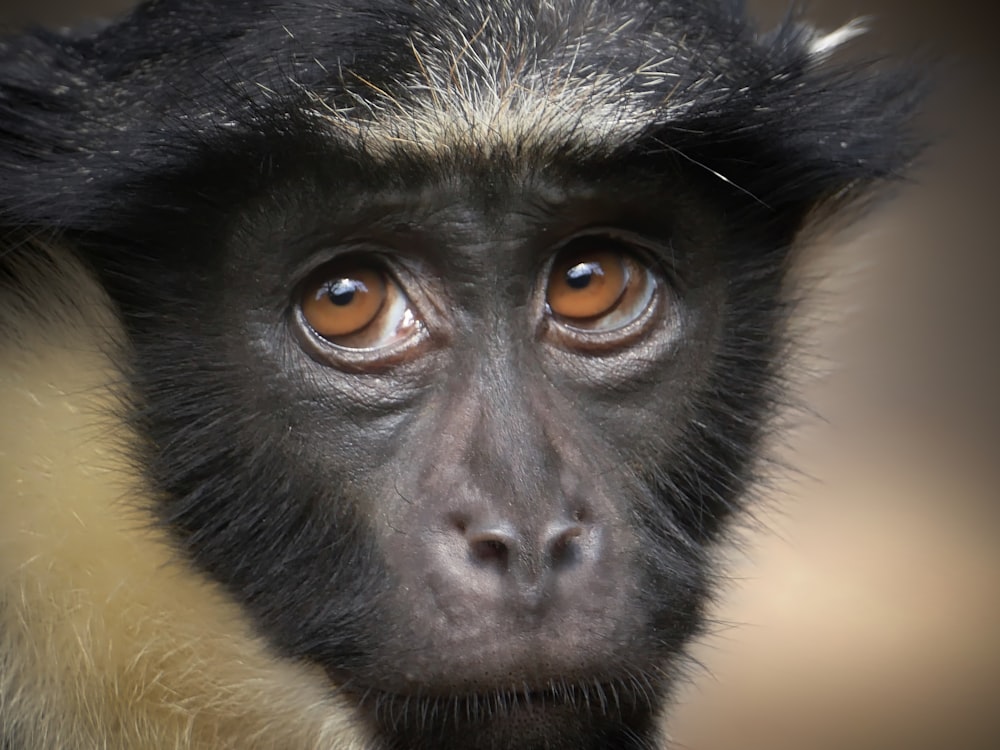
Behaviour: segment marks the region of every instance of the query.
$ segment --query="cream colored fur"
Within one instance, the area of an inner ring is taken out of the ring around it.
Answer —
[[[362,750],[371,747],[348,706],[332,695],[332,688],[318,671],[277,658],[252,631],[240,608],[178,558],[141,510],[142,483],[121,456],[134,436],[113,416],[116,406],[111,387],[120,377],[106,353],[122,335],[103,293],[86,271],[65,252],[33,247],[20,291],[0,290],[0,739],[12,734],[16,750],[158,750],[162,748]]]
[[[436,37],[413,37],[410,45],[417,72],[403,81],[405,90],[418,94],[405,102],[348,70],[344,72],[347,85],[365,90],[354,105],[339,110],[312,91],[313,115],[332,129],[340,138],[363,148],[370,157],[391,161],[401,149],[435,157],[462,148],[488,157],[495,149],[520,151],[534,166],[550,149],[558,150],[570,141],[586,148],[590,155],[615,148],[648,126],[655,113],[667,119],[689,106],[689,102],[664,100],[650,82],[679,77],[670,67],[671,53],[651,57],[635,71],[603,70],[586,63],[588,50],[568,45],[562,62],[533,62],[532,31],[518,28],[512,41],[508,33],[493,34],[500,3],[485,6],[482,24],[475,34],[468,36],[458,29],[441,28]],[[632,32],[633,20],[616,28],[602,29],[603,44],[612,47]]]

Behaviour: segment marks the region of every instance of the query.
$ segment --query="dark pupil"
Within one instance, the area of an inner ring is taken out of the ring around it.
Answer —
[[[591,282],[594,276],[603,273],[598,263],[590,262],[582,262],[569,269],[566,273],[566,281],[569,286],[574,289],[582,289],[587,287]]]
[[[327,293],[328,297],[333,304],[339,306],[348,306],[353,300],[357,291],[365,292],[367,290],[363,283],[354,279],[344,278],[331,283],[327,289]]]

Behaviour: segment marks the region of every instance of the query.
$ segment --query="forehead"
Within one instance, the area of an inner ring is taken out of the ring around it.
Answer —
[[[226,158],[266,175],[282,152],[300,160],[311,149],[355,156],[368,169],[378,165],[432,165],[441,170],[456,164],[500,164],[516,177],[562,163],[602,163],[629,154],[678,152],[678,140],[712,139],[717,126],[744,134],[789,106],[791,80],[810,54],[820,54],[831,42],[809,43],[810,33],[795,25],[761,39],[748,27],[738,0],[505,0],[496,3],[465,0],[296,0],[248,3],[236,0],[161,0],[146,5],[93,40],[81,40],[79,53],[92,64],[97,84],[82,106],[102,128],[84,132],[106,144],[105,153],[129,152],[149,172]],[[98,159],[83,166],[92,174],[105,163]],[[289,139],[305,144],[295,151],[284,144]]]
[[[691,104],[677,95],[690,51],[675,25],[637,5],[628,14],[596,3],[518,4],[463,4],[431,25],[417,24],[399,31],[391,46],[402,52],[390,74],[342,65],[343,93],[336,102],[327,101],[322,91],[310,90],[311,114],[338,136],[361,144],[376,156],[403,148],[431,155],[471,147],[484,156],[501,147],[505,152],[522,149],[533,154],[572,142],[591,151],[613,147],[657,121],[667,121]]]
[[[163,75],[187,79],[185,87],[215,99],[194,104],[218,109],[218,94],[202,80],[222,79],[237,97],[267,106],[293,99],[321,129],[377,158],[395,156],[401,148],[432,156],[457,148],[487,155],[496,147],[511,152],[522,149],[536,158],[571,145],[589,151],[611,150],[644,129],[679,118],[696,101],[725,94],[732,86],[730,79],[757,53],[753,38],[733,3],[593,0],[505,0],[496,3],[443,0],[428,2],[329,0],[317,2],[211,3],[195,0],[157,2],[105,39],[120,60],[122,44],[132,49],[137,77]],[[190,25],[178,33],[177,18],[185,14]]]

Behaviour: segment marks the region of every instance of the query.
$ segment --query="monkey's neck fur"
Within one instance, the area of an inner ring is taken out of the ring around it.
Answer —
[[[134,508],[146,488],[124,458],[124,446],[137,438],[116,418],[118,395],[111,389],[124,381],[113,360],[122,333],[102,290],[69,253],[40,247],[17,266],[18,289],[0,295],[0,484],[9,495],[0,499],[0,653],[0,721],[24,748],[135,750],[139,748],[369,748],[364,729],[351,723],[341,700],[331,694],[323,671],[278,659],[252,631],[236,606],[174,553],[166,536]]]

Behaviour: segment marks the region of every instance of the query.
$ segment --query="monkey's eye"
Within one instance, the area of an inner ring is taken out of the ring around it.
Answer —
[[[419,328],[419,321],[412,311],[409,300],[398,284],[383,268],[359,258],[348,258],[323,265],[310,275],[303,287],[300,302],[301,316],[316,335],[337,346],[352,349],[377,349],[389,346],[413,335]]]
[[[570,328],[590,332],[610,332],[626,326],[638,318],[648,307],[656,288],[656,282],[651,272],[633,255],[608,238],[588,237],[575,239],[557,257],[550,273],[546,291],[546,302],[555,320]]]

